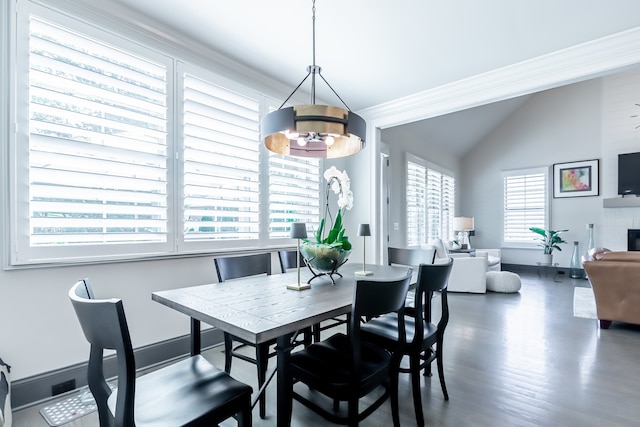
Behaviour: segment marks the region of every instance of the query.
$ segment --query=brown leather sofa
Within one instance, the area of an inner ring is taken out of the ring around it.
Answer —
[[[607,329],[613,321],[640,324],[640,252],[630,251],[632,252],[608,252],[594,253],[591,261],[585,261],[583,265],[593,288],[597,309],[597,315],[602,329]]]

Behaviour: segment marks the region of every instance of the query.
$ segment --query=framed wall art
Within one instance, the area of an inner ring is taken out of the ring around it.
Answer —
[[[553,198],[559,198],[597,196],[599,195],[599,159],[553,164]]]

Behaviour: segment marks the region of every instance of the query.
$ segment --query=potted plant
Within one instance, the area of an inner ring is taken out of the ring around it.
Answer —
[[[559,245],[567,242],[560,236],[560,234],[569,230],[557,230],[545,229],[537,227],[530,227],[529,230],[541,236],[537,245],[543,247],[544,251],[542,256],[541,265],[552,265],[553,250],[556,249],[560,251],[562,250]]]
[[[342,222],[345,211],[351,209],[353,205],[353,194],[350,188],[350,179],[346,171],[340,172],[333,166],[325,171],[324,178],[327,183],[324,215],[320,222],[318,229],[314,233],[312,239],[304,239],[300,250],[308,266],[314,274],[314,277],[324,274],[332,275],[337,273],[338,268],[346,262],[352,247]],[[331,193],[336,194],[338,209],[334,219],[332,215],[329,205],[329,197]]]

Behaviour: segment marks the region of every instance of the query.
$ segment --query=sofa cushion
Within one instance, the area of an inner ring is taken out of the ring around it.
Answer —
[[[427,244],[427,246],[430,247],[434,248],[436,251],[436,258],[446,258],[448,257],[448,253],[442,240],[438,238],[430,240]]]
[[[640,251],[616,251],[612,252],[603,252],[595,254],[595,259],[598,261],[603,261],[640,262]]]
[[[487,259],[487,263],[489,267],[494,266],[500,264],[501,260],[500,258],[492,255],[488,255]]]

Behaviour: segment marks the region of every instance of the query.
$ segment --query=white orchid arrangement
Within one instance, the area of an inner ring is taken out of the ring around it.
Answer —
[[[314,234],[316,243],[328,245],[335,248],[341,248],[345,250],[350,250],[352,246],[345,234],[345,230],[342,224],[342,219],[346,210],[351,210],[353,206],[353,194],[350,188],[350,179],[346,171],[340,172],[336,167],[332,166],[324,172],[324,178],[327,183],[326,196],[326,200],[324,216],[321,221],[318,228]],[[337,204],[338,210],[334,221],[329,208],[329,195],[332,192],[338,196]],[[327,218],[333,222],[325,238],[324,232]]]

